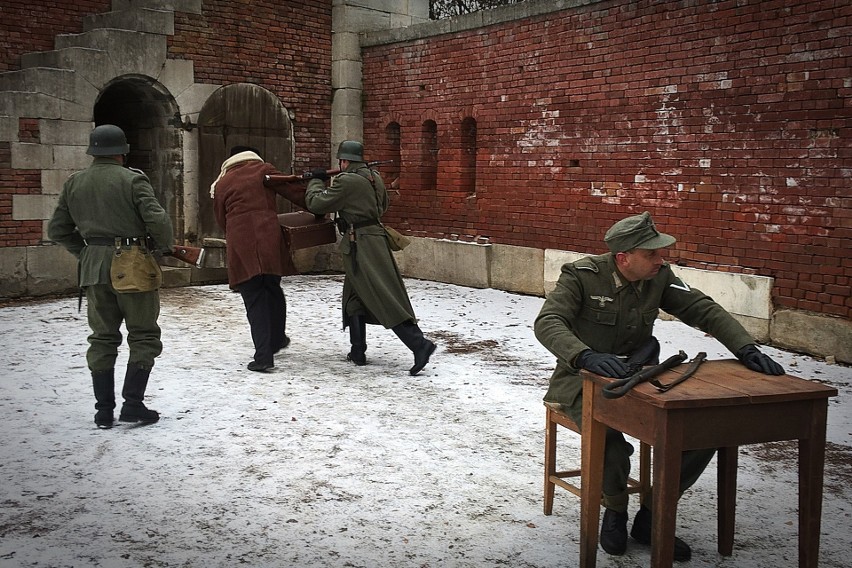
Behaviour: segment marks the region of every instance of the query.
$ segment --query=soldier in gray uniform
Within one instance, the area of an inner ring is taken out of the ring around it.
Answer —
[[[316,214],[337,213],[339,230],[344,233],[339,248],[344,262],[345,274],[342,303],[344,328],[349,326],[351,349],[347,358],[357,365],[366,365],[366,323],[378,324],[391,329],[414,354],[414,364],[409,370],[410,375],[416,375],[425,367],[436,347],[420,330],[403,281],[389,246],[387,234],[381,223],[381,217],[390,205],[385,185],[380,175],[368,167],[363,158],[363,145],[358,141],[346,140],[339,145],[337,156],[341,171],[327,187],[325,181],[329,178],[325,169],[315,169],[306,189],[305,200],[308,210]]]
[[[148,177],[139,170],[123,167],[129,149],[124,132],[115,125],[100,125],[91,132],[87,154],[95,156],[90,167],[71,175],[64,185],[56,209],[48,225],[48,237],[64,247],[79,260],[79,285],[86,293],[88,322],[92,332],[88,339],[87,363],[91,372],[96,403],[95,424],[103,429],[112,427],[115,404],[114,369],[118,348],[122,341],[120,326],[125,322],[129,355],[122,393],[124,401],[119,417],[121,421],[151,423],[159,419],[158,413],[145,407],[143,399],[154,360],[162,351],[161,331],[157,323],[160,307],[158,290],[119,294],[111,284],[110,270],[118,238],[120,250],[128,250],[133,246],[146,247],[146,237],[150,237],[158,250],[169,251],[173,244],[173,227],[168,215],[156,198]]]
[[[675,238],[658,231],[649,212],[619,220],[608,230],[604,239],[611,252],[565,264],[555,288],[548,296],[534,324],[535,336],[558,360],[544,401],[560,404],[578,425],[582,422],[582,380],[579,373],[583,368],[606,377],[623,378],[628,372],[626,359],[640,350],[649,354],[645,364],[657,364],[659,345],[653,335],[653,327],[660,309],[716,338],[750,369],[770,375],[784,375],[783,368],[757,349],[755,339],[722,307],[702,292],[685,284],[663,259],[663,249],[675,243]],[[620,555],[625,552],[627,540],[627,481],[633,448],[619,431],[607,429],[603,482],[603,501],[605,509],[600,538],[601,547],[609,554]],[[684,451],[680,487],[681,494],[694,484],[711,459],[715,450]],[[651,498],[641,505],[629,534],[639,543],[651,545]],[[684,561],[692,557],[689,545],[675,537],[675,560]]]

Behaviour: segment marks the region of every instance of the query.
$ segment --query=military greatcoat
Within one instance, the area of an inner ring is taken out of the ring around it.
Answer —
[[[390,248],[386,232],[380,222],[381,217],[390,205],[385,185],[378,172],[371,170],[362,162],[351,162],[346,170],[333,178],[328,186],[321,180],[313,179],[308,183],[305,199],[308,210],[317,214],[337,213],[349,229],[340,241],[339,249],[344,261],[345,275],[342,303],[344,327],[348,324],[348,316],[363,314],[369,323],[382,325],[386,328],[392,328],[406,321],[417,322],[402,278]]]

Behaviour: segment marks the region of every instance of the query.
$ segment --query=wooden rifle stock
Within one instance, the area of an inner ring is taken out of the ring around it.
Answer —
[[[185,262],[194,266],[197,268],[202,268],[205,252],[204,248],[179,245],[181,246],[176,246],[169,252],[164,253],[164,256],[169,256]]]
[[[264,176],[264,185],[268,187],[274,186],[279,184],[283,184],[311,180],[313,177],[312,172],[308,171],[301,174],[294,174],[290,175],[284,174],[268,174]],[[368,167],[384,164],[393,163],[393,160],[385,160],[383,161],[375,161],[367,162]],[[330,177],[341,173],[341,169],[331,169],[326,171],[326,175]]]

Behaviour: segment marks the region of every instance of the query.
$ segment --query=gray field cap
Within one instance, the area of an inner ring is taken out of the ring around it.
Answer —
[[[676,239],[670,235],[658,231],[648,211],[638,215],[628,217],[617,222],[606,232],[604,240],[612,253],[628,251],[637,248],[652,250],[667,247],[675,243]]]

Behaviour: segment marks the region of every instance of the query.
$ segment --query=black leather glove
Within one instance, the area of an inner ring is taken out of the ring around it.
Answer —
[[[622,378],[626,376],[628,372],[628,365],[621,359],[613,354],[596,352],[592,350],[585,350],[576,358],[576,365],[599,375],[612,378]]]
[[[318,179],[324,181],[328,180],[329,176],[325,168],[313,168],[310,173],[312,179]]]
[[[749,344],[740,349],[735,356],[749,369],[769,375],[781,375],[785,374],[783,367],[768,356],[759,351],[755,345]]]

